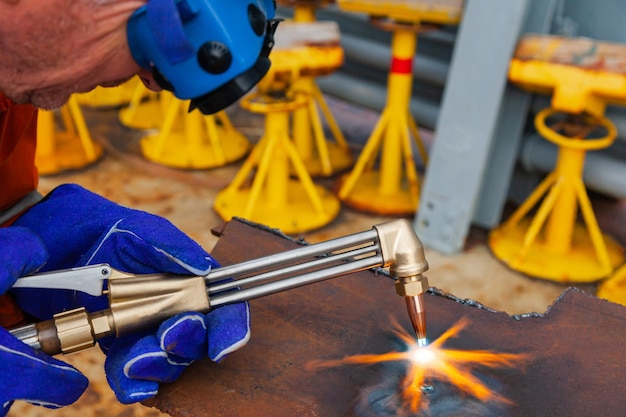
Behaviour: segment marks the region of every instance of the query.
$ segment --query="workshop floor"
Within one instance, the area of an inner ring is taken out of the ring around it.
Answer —
[[[106,155],[101,161],[80,171],[66,173],[41,179],[40,188],[43,194],[61,183],[74,182],[122,204],[164,216],[209,249],[217,242],[210,229],[222,223],[211,207],[217,193],[235,175],[240,164],[208,171],[185,172],[157,166],[142,159],[138,153],[137,134],[124,129],[116,123],[114,110],[96,111],[86,110],[92,131],[97,141],[105,143]],[[451,257],[427,249],[427,256],[430,266],[428,276],[431,285],[462,298],[474,299],[492,308],[512,314],[543,311],[566,289],[564,285],[528,278],[508,269],[492,256],[485,244],[486,231],[473,228],[465,250]],[[124,406],[118,403],[107,385],[102,370],[103,356],[97,348],[63,358],[85,373],[91,381],[90,388],[76,404],[59,410],[48,410],[21,403],[15,404],[9,415],[15,417],[55,416],[59,417],[140,416],[151,417],[166,416],[157,410],[140,405]],[[311,243],[368,229],[389,218],[364,214],[343,207],[338,218],[322,229],[301,235]],[[377,119],[377,113],[348,106],[343,103],[330,101],[335,115],[349,140],[367,138]],[[234,124],[254,141],[262,134],[259,120],[239,110],[233,110],[230,115]],[[625,213],[625,207],[622,203],[599,198],[613,222],[617,213]],[[426,142],[430,141],[430,132],[424,132]],[[625,227],[619,223],[615,226],[621,230]]]

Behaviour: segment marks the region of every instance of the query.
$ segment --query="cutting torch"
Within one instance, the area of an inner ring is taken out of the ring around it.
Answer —
[[[110,308],[96,312],[89,312],[82,308],[58,313],[49,320],[13,329],[10,333],[23,342],[50,355],[77,352],[94,346],[97,340],[112,335],[119,336],[158,326],[164,320],[180,313],[191,311],[206,313],[223,305],[250,300],[371,268],[388,268],[389,274],[395,281],[396,293],[405,298],[408,313],[420,347],[427,343],[425,313],[423,295],[428,289],[428,280],[423,274],[428,268],[423,247],[409,221],[401,219],[373,226],[370,230],[215,269],[204,276],[189,276],[170,274],[130,274],[115,270],[106,264],[101,264],[26,276],[17,280],[13,287],[75,290],[96,296],[107,295]]]

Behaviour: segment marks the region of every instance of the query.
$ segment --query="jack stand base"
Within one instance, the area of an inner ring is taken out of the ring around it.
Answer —
[[[303,185],[293,179],[287,184],[289,199],[287,206],[277,207],[265,198],[256,202],[250,221],[270,225],[286,234],[300,233],[318,229],[328,224],[339,214],[340,204],[333,194],[321,186],[315,185],[316,194],[324,208],[323,212],[316,210],[314,206],[310,204],[309,196]],[[227,190],[219,193],[215,200],[214,209],[222,219],[229,220],[235,217],[240,217],[252,198],[250,189],[238,189],[236,190]]]
[[[597,296],[615,303],[621,304],[626,306],[626,265],[617,269],[617,271],[609,278],[601,283],[598,287]]]
[[[209,169],[223,166],[241,159],[249,152],[251,145],[248,139],[234,127],[225,111],[206,116],[197,111],[188,112],[189,100],[178,100],[173,94],[163,91],[157,95],[153,94],[146,95],[147,88],[137,89],[131,104],[120,112],[118,116],[121,123],[126,126],[146,131],[140,142],[143,156],[153,162],[176,168],[187,169]]]
[[[37,155],[36,160],[36,164],[38,168],[39,174],[43,176],[59,174],[66,171],[76,170],[84,168],[98,161],[103,155],[103,149],[97,144],[92,142],[93,156],[88,158],[85,154],[83,145],[78,138],[71,134],[57,133],[55,137],[55,153],[50,155]]]
[[[136,98],[132,100],[129,105],[121,109],[118,114],[118,121],[125,127],[132,129],[143,130],[154,129],[158,129],[162,122],[164,115],[164,107],[160,93],[149,92],[146,88],[145,94],[139,98],[140,101],[136,102]],[[138,89],[143,87],[137,86]]]
[[[298,233],[312,230],[327,225],[339,214],[341,204],[334,194],[321,186],[314,184],[299,156],[289,135],[289,118],[294,110],[304,108],[309,97],[302,95],[275,97],[257,93],[246,96],[241,103],[242,107],[253,112],[265,115],[265,134],[254,148],[229,186],[220,192],[215,199],[214,209],[226,222],[234,217],[239,217],[280,229],[285,233]],[[297,172],[297,179],[289,174],[290,166]]]
[[[327,142],[325,146],[326,146],[328,154],[328,159],[332,168],[331,172],[327,173],[321,159],[317,158],[302,158],[302,161],[310,175],[313,178],[327,177],[339,172],[349,169],[353,164],[353,157],[350,149],[339,145],[335,143]]]
[[[227,120],[224,124],[220,123],[220,118],[227,116],[218,114],[205,116],[197,114],[188,114],[181,117],[194,118],[201,118],[208,128],[204,130],[200,129],[194,134],[184,129],[172,129],[167,135],[167,139],[162,138],[160,133],[146,136],[142,138],[140,143],[143,156],[151,161],[171,167],[185,169],[207,169],[219,167],[235,162],[245,157],[251,148],[250,141],[241,133],[231,126]],[[210,136],[198,139],[201,135]],[[190,135],[195,135],[195,138],[190,138]]]
[[[512,269],[536,278],[544,279],[564,283],[570,282],[583,283],[591,283],[608,277],[616,266],[623,262],[624,256],[622,247],[608,235],[602,235],[604,240],[611,267],[602,266],[597,257],[595,249],[589,237],[587,229],[578,223],[574,225],[571,249],[566,253],[558,253],[538,237],[529,248],[525,256],[520,255],[529,224],[529,220],[523,220],[514,227],[501,227],[493,230],[490,234],[488,243],[493,255]]]
[[[380,188],[380,171],[366,171],[361,174],[348,195],[341,199],[344,204],[358,211],[375,214],[394,216],[414,216],[418,204],[418,190],[412,191],[405,185],[391,193],[386,192]],[[336,190],[340,190],[344,182],[350,174],[346,174],[335,184]]]
[[[63,126],[57,126],[55,111],[40,111],[38,117],[37,135],[38,139],[35,161],[40,175],[55,175],[66,171],[84,168],[98,161],[103,155],[102,147],[93,142],[76,97],[74,96],[59,110]]]

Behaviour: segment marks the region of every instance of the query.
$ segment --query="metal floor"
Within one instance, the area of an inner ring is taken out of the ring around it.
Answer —
[[[223,223],[212,209],[212,203],[219,190],[236,174],[239,164],[207,171],[186,172],[157,166],[141,160],[136,153],[136,141],[130,140],[127,145],[117,146],[124,134],[111,118],[111,111],[107,110],[104,116],[91,117],[92,132],[105,136],[109,145],[105,157],[97,163],[79,171],[41,178],[40,189],[44,193],[63,183],[77,183],[118,203],[166,217],[210,251],[216,240],[210,229]],[[508,269],[491,255],[485,244],[486,231],[473,229],[464,252],[453,256],[445,256],[430,250],[426,252],[430,267],[428,275],[431,285],[462,298],[474,299],[494,309],[513,314],[543,311],[568,287],[548,281],[531,279]],[[142,416],[165,416],[157,410],[138,405],[124,406],[118,403],[106,383],[102,370],[103,356],[97,348],[63,358],[73,364],[88,376],[91,382],[90,388],[76,404],[59,410],[49,410],[20,403],[14,405],[8,416],[17,417],[51,416],[78,417],[117,416],[121,417]],[[365,230],[390,218],[365,214],[343,208],[338,218],[324,228],[301,236],[311,243]],[[378,117],[373,112],[350,108],[340,103],[333,103],[337,118],[350,141],[359,135],[367,137]],[[259,122],[242,112],[236,110],[232,115],[233,123],[244,133],[257,138],[261,133]],[[608,216],[599,216],[600,223],[608,224],[615,221],[617,213],[626,213],[623,203],[602,200]],[[254,326],[251,337],[263,337],[254,333]],[[624,230],[623,221],[617,228]]]

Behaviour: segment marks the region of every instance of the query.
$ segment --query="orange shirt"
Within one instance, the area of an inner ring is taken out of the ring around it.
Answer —
[[[35,164],[35,156],[37,120],[37,111],[32,105],[16,105],[0,92],[0,212],[12,206],[29,193],[37,188],[38,180],[38,174]],[[5,327],[16,324],[23,320],[23,315],[12,300],[9,295],[1,295],[0,300],[0,325]]]
[[[34,163],[35,157],[37,118],[37,111],[32,105],[16,105],[0,93],[0,211],[7,209],[20,200],[26,195],[37,188],[38,180],[38,173]]]

